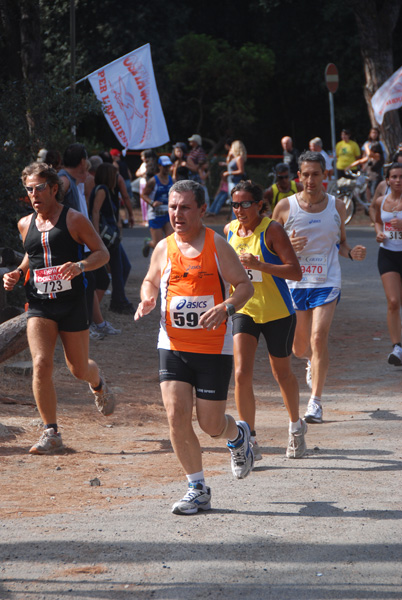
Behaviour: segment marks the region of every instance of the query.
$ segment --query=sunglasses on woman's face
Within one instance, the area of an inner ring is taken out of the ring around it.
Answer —
[[[256,201],[246,201],[242,202],[231,202],[231,204],[232,208],[236,210],[237,209],[242,208],[246,209],[251,207],[253,203],[256,203]]]

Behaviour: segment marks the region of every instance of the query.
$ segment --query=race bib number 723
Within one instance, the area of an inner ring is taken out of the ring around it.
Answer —
[[[65,280],[61,279],[57,266],[34,270],[34,280],[35,286],[39,294],[49,294],[60,293],[71,289],[71,280]]]

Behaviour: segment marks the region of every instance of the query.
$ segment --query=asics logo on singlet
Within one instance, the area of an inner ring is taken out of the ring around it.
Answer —
[[[319,219],[313,219],[309,221],[309,225],[313,224],[314,223],[321,223],[321,220]]]
[[[176,309],[179,310],[185,307],[189,309],[204,308],[208,307],[207,306],[207,301],[202,301],[194,302],[188,301],[185,299],[183,300],[177,304]]]
[[[187,266],[186,269],[187,272],[191,270],[199,270],[201,267],[201,265],[189,265],[191,266]]]

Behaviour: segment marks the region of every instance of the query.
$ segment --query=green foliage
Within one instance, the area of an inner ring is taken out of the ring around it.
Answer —
[[[190,131],[202,131],[204,136],[214,139],[227,135],[231,132],[246,132],[249,126],[256,121],[256,98],[260,95],[266,93],[274,68],[274,55],[269,49],[260,44],[246,43],[238,49],[231,46],[227,41],[216,39],[204,34],[190,33],[177,40],[175,47],[175,60],[165,68],[169,79],[169,110],[174,113],[174,119],[181,125],[175,130],[185,136]]]

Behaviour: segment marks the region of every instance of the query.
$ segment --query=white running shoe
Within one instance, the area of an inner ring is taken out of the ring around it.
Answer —
[[[311,361],[309,360],[307,360],[306,371],[306,383],[310,390],[312,389],[312,382],[311,365]]]
[[[109,389],[102,375],[100,375],[102,383],[102,387],[100,391],[95,391],[89,383],[89,386],[91,391],[94,395],[95,404],[99,412],[100,412],[105,416],[110,416],[114,412],[115,404],[115,398],[113,393]]]
[[[60,433],[55,433],[54,428],[46,428],[43,432],[38,442],[30,448],[29,453],[41,455],[59,451],[63,448],[62,439]]]
[[[113,327],[111,323],[107,321],[105,321],[105,325],[101,327],[99,325],[95,325],[96,329],[97,332],[104,335],[117,335],[121,333],[121,329],[117,329]]]
[[[388,363],[393,365],[396,366],[401,366],[402,364],[402,349],[399,345],[395,345],[392,352],[389,354],[388,359]]]
[[[301,419],[301,427],[293,433],[289,433],[289,438],[288,445],[286,453],[287,458],[301,458],[306,452],[307,448],[304,436],[307,431],[307,425],[304,419]]]
[[[254,457],[254,462],[262,460],[262,457],[261,450],[255,436],[251,436],[250,441]]]
[[[231,453],[231,466],[233,475],[238,479],[244,479],[251,471],[254,465],[254,457],[250,439],[250,429],[248,424],[244,421],[235,421],[240,431],[243,435],[243,438],[235,444],[228,442],[227,445]]]
[[[308,423],[323,423],[323,412],[321,404],[312,399],[310,399],[308,403],[307,410],[304,416],[305,421]]]
[[[201,483],[194,484],[190,483],[188,486],[188,491],[184,497],[173,505],[172,510],[173,513],[179,515],[185,515],[194,514],[201,510],[209,510],[211,507],[211,491],[208,486],[205,490]]]

